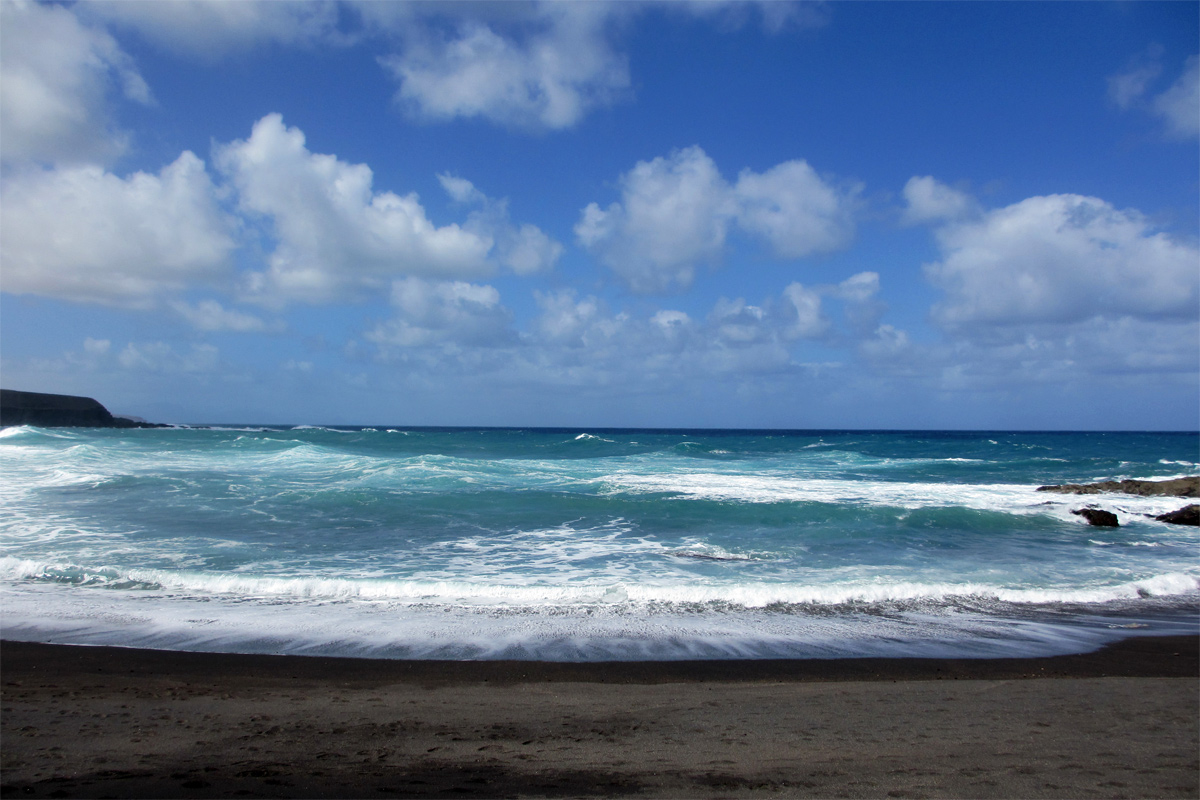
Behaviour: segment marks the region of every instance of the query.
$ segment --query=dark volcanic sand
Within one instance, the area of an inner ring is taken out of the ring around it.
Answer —
[[[0,647],[0,749],[3,797],[538,797],[636,795],[676,797],[1200,797],[1200,639],[1193,637],[1133,638],[1092,654],[1041,659],[964,660],[886,659],[561,664],[518,662],[415,662],[171,652],[4,642]]]

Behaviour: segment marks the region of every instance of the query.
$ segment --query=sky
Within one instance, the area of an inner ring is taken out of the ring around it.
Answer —
[[[1197,430],[1200,420],[1200,4],[1193,2],[493,2],[94,2],[50,4],[0,0],[0,380],[6,388],[93,396],[115,412],[171,423],[847,429]]]

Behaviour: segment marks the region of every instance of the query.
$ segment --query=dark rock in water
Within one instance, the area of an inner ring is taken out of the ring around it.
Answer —
[[[1200,526],[1200,505],[1194,504],[1190,504],[1178,510],[1160,515],[1155,517],[1155,520],[1176,524],[1196,526]]]
[[[42,427],[96,427],[121,428],[167,427],[115,417],[99,401],[86,397],[39,393],[0,389],[0,426],[30,425]]]
[[[1104,481],[1090,484],[1073,484],[1042,486],[1038,487],[1037,491],[1078,494],[1119,493],[1142,496],[1159,496],[1200,497],[1200,475],[1159,481],[1143,480]]]
[[[1111,512],[1100,509],[1092,508],[1084,508],[1075,510],[1070,513],[1084,517],[1090,525],[1104,527],[1119,527],[1119,522],[1117,516]]]

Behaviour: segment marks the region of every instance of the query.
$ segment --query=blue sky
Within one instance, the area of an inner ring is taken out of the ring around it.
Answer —
[[[447,425],[853,428],[1195,429],[1200,421],[1200,149],[1200,4],[1186,2],[1090,3],[482,3],[96,2],[52,5],[2,0],[0,11],[0,376],[5,388],[93,395],[115,411],[168,422]]]

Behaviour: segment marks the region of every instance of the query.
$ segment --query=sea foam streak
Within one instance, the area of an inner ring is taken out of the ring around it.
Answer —
[[[1125,599],[1195,594],[1200,588],[1200,579],[1183,573],[1172,573],[1096,588],[1051,589],[1036,587],[1009,587],[968,583],[963,584],[902,582],[838,583],[824,586],[764,582],[694,585],[627,583],[618,581],[571,584],[521,583],[490,584],[477,581],[286,578],[239,575],[219,575],[163,570],[96,568],[18,560],[0,557],[0,578],[7,580],[32,579],[45,582],[91,586],[144,589],[199,596],[223,595],[232,598],[263,598],[340,600],[351,599],[392,600],[425,605],[496,605],[522,609],[537,607],[639,605],[708,605],[749,609],[793,605],[833,606],[854,603],[991,599],[1015,603],[1091,603]]]

